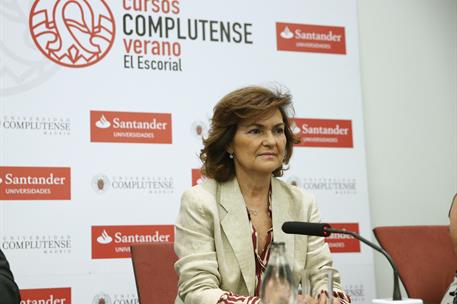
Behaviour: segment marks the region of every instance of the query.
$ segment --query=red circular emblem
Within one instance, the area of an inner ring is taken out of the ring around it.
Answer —
[[[113,14],[104,0],[91,1],[87,0],[56,0],[58,1],[35,0],[29,15],[29,22],[30,32],[36,45],[43,54],[51,60],[58,64],[68,67],[86,67],[94,64],[101,60],[110,50],[114,41],[115,33],[115,24]]]

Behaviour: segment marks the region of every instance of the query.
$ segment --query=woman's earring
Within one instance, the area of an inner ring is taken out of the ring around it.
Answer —
[[[231,153],[229,153],[229,158],[232,159],[233,159],[233,154]]]

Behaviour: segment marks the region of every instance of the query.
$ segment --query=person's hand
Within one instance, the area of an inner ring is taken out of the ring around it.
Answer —
[[[318,295],[317,300],[315,303],[318,304],[328,304],[329,302],[328,295],[327,291],[323,290],[322,290],[320,294]],[[342,298],[336,297],[336,295],[334,291],[333,303],[331,304],[343,304],[350,303],[350,301],[345,300]]]
[[[299,304],[328,304],[328,293],[324,290],[322,290],[320,294],[315,298],[310,297],[312,296],[306,295],[299,295],[298,294],[296,303]],[[333,304],[346,304],[350,303],[350,301],[334,296],[333,299]]]

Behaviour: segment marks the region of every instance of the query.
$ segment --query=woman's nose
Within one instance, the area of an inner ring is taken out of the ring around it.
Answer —
[[[276,139],[272,131],[269,131],[265,133],[265,137],[263,143],[265,145],[274,145],[276,141]]]

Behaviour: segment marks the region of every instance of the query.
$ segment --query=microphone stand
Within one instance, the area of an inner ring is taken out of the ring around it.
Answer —
[[[399,276],[397,268],[394,262],[391,257],[385,250],[373,243],[364,238],[358,234],[354,232],[340,229],[336,229],[330,228],[325,227],[324,230],[325,231],[332,233],[351,235],[353,237],[361,241],[370,247],[371,247],[381,253],[387,258],[393,269],[394,273],[394,283],[393,298],[391,298],[395,301],[401,301],[402,299],[399,286]]]

